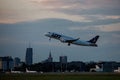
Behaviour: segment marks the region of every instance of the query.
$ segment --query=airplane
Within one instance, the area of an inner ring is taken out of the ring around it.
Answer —
[[[95,65],[95,68],[91,68],[90,71],[91,72],[102,72],[103,70],[103,68],[101,68],[97,65]]]
[[[117,68],[119,69],[114,70],[114,72],[120,73],[120,67]]]
[[[23,73],[20,71],[13,71],[11,68],[11,73]]]
[[[45,33],[45,37],[46,36],[50,38],[49,40],[51,40],[51,38],[53,38],[59,40],[64,43],[68,43],[68,47],[69,46],[72,44],[83,46],[90,46],[97,47],[98,45],[96,43],[99,37],[99,35],[96,36],[88,41],[86,41],[78,40],[81,38],[75,38],[77,39],[70,37],[60,34],[53,32],[47,32],[49,33]]]
[[[37,73],[37,71],[33,71],[29,70],[26,68],[26,73]]]

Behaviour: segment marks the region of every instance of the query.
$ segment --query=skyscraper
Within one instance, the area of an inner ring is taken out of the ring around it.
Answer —
[[[13,69],[14,65],[13,58],[10,56],[6,56],[4,57],[0,57],[0,70],[6,71],[7,70]]]
[[[62,63],[66,64],[67,62],[67,56],[60,56],[60,63]]]
[[[14,59],[14,67],[18,67],[20,64],[20,58],[16,57]]]
[[[64,71],[68,70],[67,69],[67,56],[60,56],[59,61],[60,59],[61,68],[61,72]]]
[[[26,49],[26,54],[25,61],[27,65],[32,65],[33,59],[33,48],[30,48],[30,47]]]

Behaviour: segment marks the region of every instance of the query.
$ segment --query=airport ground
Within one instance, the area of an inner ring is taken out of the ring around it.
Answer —
[[[0,80],[120,80],[120,73],[97,73],[95,72],[91,73],[87,73],[81,72],[83,73],[22,73],[18,74],[6,73],[8,74],[4,73],[1,73],[0,76]]]

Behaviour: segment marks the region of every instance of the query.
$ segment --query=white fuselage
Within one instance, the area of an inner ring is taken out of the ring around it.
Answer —
[[[26,73],[37,73],[37,71],[31,71],[26,68]]]
[[[92,44],[90,42],[79,40],[77,40],[71,43],[72,44],[84,46],[90,46]],[[65,40],[73,40],[74,38],[62,35],[61,34],[61,38],[59,39],[55,38],[55,39],[60,40],[60,41],[64,43],[64,39]],[[65,43],[67,43],[66,41]],[[62,40],[63,40],[63,41],[62,41]]]
[[[93,46],[97,47],[97,44],[86,41],[79,40],[79,38],[77,39],[70,37],[64,35],[51,32],[47,32],[49,33],[45,34],[45,36],[59,40],[64,43],[75,44],[75,45],[88,46]]]

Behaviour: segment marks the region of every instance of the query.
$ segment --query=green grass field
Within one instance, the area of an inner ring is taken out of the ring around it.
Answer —
[[[73,74],[69,73],[51,73],[37,74],[27,74],[23,73],[25,74],[0,74],[0,80],[120,80],[120,74],[110,73],[71,73]]]

